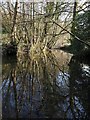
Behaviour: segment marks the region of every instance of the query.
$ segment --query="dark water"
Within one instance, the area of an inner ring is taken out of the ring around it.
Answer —
[[[90,112],[89,109],[90,104],[89,101],[90,81],[90,64],[88,63],[84,63],[77,60],[72,56],[69,54],[59,51],[54,53],[48,53],[45,55],[42,54],[38,56],[38,55],[34,56],[31,58],[25,55],[21,55],[17,58],[13,57],[3,58],[3,72],[2,93],[2,115],[3,119],[7,119],[11,118],[16,119],[21,118],[25,119],[34,118],[53,118],[76,119],[74,118],[83,119],[89,119]]]

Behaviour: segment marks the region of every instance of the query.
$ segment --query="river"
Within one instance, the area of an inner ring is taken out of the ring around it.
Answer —
[[[69,119],[76,119],[76,118],[80,119],[84,118],[85,119],[89,119],[90,112],[89,109],[90,104],[89,101],[89,93],[88,95],[90,88],[90,64],[81,62],[75,59],[74,58],[72,54],[67,53],[60,50],[54,50],[54,51],[44,54],[33,56],[32,58],[27,55],[20,55],[17,57],[3,57],[2,68],[2,87],[1,85],[2,93],[2,116],[3,120],[11,118],[14,119],[23,118],[21,119],[40,118],[50,118]]]

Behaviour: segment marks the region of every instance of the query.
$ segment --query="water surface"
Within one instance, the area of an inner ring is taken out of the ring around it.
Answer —
[[[21,118],[25,119],[34,118],[64,118],[73,119],[77,118],[81,119],[83,118],[88,119],[90,114],[89,109],[90,104],[89,101],[89,95],[88,93],[90,89],[90,64],[84,63],[77,60],[71,54],[63,52],[64,51],[53,51],[55,52],[50,52],[46,54],[36,55],[31,58],[29,56],[25,55],[20,55],[17,57],[9,57],[3,58],[3,75],[2,88],[1,86],[2,92],[2,115],[3,119],[7,119],[11,118],[16,119]]]

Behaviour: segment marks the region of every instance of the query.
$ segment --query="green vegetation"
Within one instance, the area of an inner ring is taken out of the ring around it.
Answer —
[[[19,52],[21,53],[25,52],[30,54],[34,54],[42,52],[46,50],[52,49],[57,43],[57,41],[60,41],[60,45],[59,46],[64,43],[64,39],[62,43],[62,35],[63,37],[67,35],[68,35],[67,42],[68,43],[68,38],[70,38],[70,41],[69,41],[71,44],[69,47],[73,53],[76,53],[77,51],[82,52],[82,51],[87,49],[90,48],[90,34],[89,36],[90,30],[90,12],[88,8],[89,4],[90,3],[85,3],[81,5],[79,5],[76,1],[72,4],[70,3],[58,2],[34,3],[34,2],[27,4],[25,2],[19,3],[18,0],[15,3],[15,5],[12,5],[8,2],[6,3],[6,7],[2,2],[1,5],[2,12],[1,10],[2,20],[2,34],[4,34],[2,38],[2,42],[7,41],[6,45],[2,45],[5,47],[7,47],[7,49],[4,49],[5,53],[8,53],[8,44],[12,46],[14,50],[17,50],[15,53]]]
[[[86,12],[81,14],[77,14],[75,21],[75,25],[74,34],[76,36],[87,43],[90,44],[90,11],[86,11]],[[72,49],[81,52],[79,51],[83,52],[81,51],[85,50],[89,48],[84,44],[79,41],[78,41],[74,38],[73,37],[71,41]]]
[[[42,118],[46,118],[77,119],[84,119],[88,120],[90,115],[89,113],[90,111],[89,109],[88,92],[90,89],[90,83],[89,85],[90,77],[90,32],[90,14],[89,9],[90,3],[84,1],[80,4],[78,0],[74,0],[74,3],[70,2],[47,2],[47,0],[43,0],[43,2],[26,2],[23,0],[23,2],[18,2],[21,0],[17,0],[13,4],[9,2],[4,2],[0,3],[0,13],[2,16],[2,42],[1,47],[3,55],[2,58],[3,59],[2,63],[2,70],[0,71],[2,74],[2,85],[0,89],[2,90],[2,119],[26,119],[37,118],[35,119]]]

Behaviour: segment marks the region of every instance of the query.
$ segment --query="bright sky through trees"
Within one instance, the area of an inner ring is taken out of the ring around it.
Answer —
[[[45,2],[43,1],[52,2],[58,2],[60,1],[58,0],[18,0],[20,2],[34,2],[32,1],[37,2]],[[83,4],[85,2],[89,2],[89,0],[78,0],[77,1],[81,3],[79,4]],[[3,2],[10,1],[11,2],[15,2],[16,0],[3,0],[5,1],[1,0],[0,1]],[[64,0],[65,3],[66,2],[74,2],[74,0]],[[62,2],[64,1],[62,0],[60,0]]]

